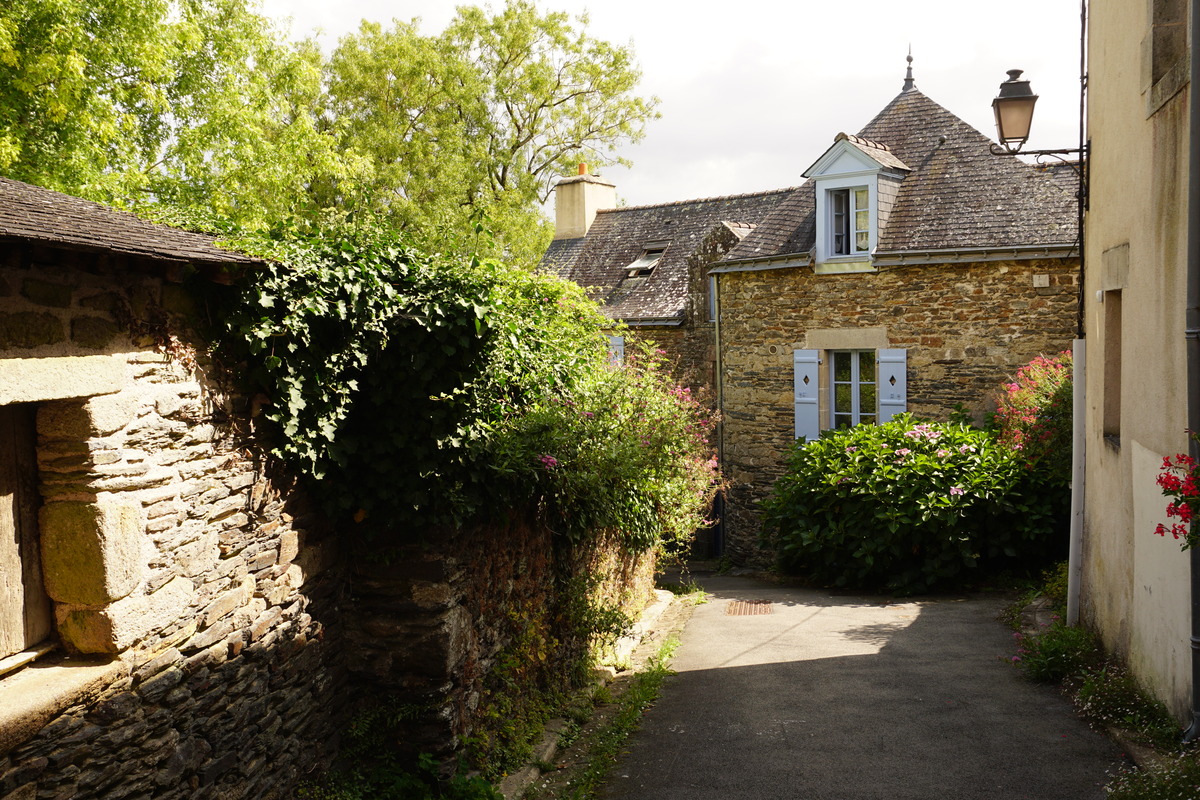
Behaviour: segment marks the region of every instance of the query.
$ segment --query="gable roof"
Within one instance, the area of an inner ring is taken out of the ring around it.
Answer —
[[[1074,193],[1078,179],[1071,170],[1030,165],[1012,156],[992,156],[988,138],[913,87],[902,92],[853,138],[886,147],[891,155],[912,170],[902,183],[886,224],[880,231],[876,255],[901,252],[1072,246],[1077,236],[1076,200]],[[727,255],[723,263],[807,253],[815,244],[815,198],[812,180],[802,186],[798,196]]]
[[[553,241],[539,267],[582,285],[593,298],[603,303],[608,316],[634,323],[678,324],[682,321],[688,299],[688,260],[718,227],[735,240],[749,237],[796,189],[792,188],[764,192],[653,205],[600,210],[585,237]],[[648,246],[665,246],[662,258],[648,276],[629,276],[629,266],[644,253]]]
[[[91,252],[116,253],[157,260],[205,265],[227,265],[260,263],[257,259],[220,248],[215,244],[215,237],[191,232],[147,221],[128,213],[93,202],[0,176],[0,240],[34,242]]]
[[[859,153],[869,159],[880,167],[897,172],[907,172],[911,171],[907,165],[893,154],[886,144],[871,141],[858,136],[852,136],[842,132],[835,137],[834,144],[811,166],[802,174],[806,177],[812,177],[825,171],[826,168],[837,160],[839,154],[848,151]]]

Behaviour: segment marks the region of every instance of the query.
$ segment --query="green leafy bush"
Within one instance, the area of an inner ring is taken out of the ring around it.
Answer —
[[[276,454],[306,475],[334,517],[355,519],[364,537],[392,536],[531,510],[573,542],[605,530],[633,550],[688,536],[698,527],[717,483],[702,406],[673,385],[653,351],[641,352],[627,367],[609,363],[604,332],[611,324],[574,284],[485,260],[460,261],[419,253],[385,230],[341,225],[327,230],[289,230],[237,240],[239,246],[272,259],[220,299],[222,358],[237,363],[267,398],[262,417],[271,429]]]
[[[982,567],[1039,566],[1057,549],[1050,534],[1055,513],[1038,494],[1019,452],[1002,446],[993,434],[958,423],[917,422],[909,415],[899,415],[887,423],[826,431],[816,442],[798,442],[790,453],[787,473],[775,483],[773,494],[764,505],[764,530],[780,556],[782,567],[832,585],[887,589],[899,593],[913,593],[950,585]]]
[[[595,530],[619,530],[624,540],[635,549],[684,542],[705,522],[703,513],[716,480],[716,461],[709,444],[711,423],[704,408],[687,389],[678,387],[666,371],[663,353],[642,342],[631,342],[627,349],[625,366],[588,370],[564,394],[532,404],[525,413],[512,418],[493,441],[493,468],[531,489],[547,523],[575,541]]]
[[[1069,350],[1054,357],[1039,356],[1019,369],[1015,379],[1005,385],[998,399],[998,406],[995,416],[1001,443],[1011,449],[1021,451],[1030,469],[1057,486],[1068,486],[1071,480],[1072,440],[1072,355]]]

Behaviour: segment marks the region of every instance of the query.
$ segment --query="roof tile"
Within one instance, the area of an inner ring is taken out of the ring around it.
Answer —
[[[93,202],[0,176],[0,238],[49,243],[88,251],[118,253],[149,258],[205,264],[240,264],[257,263],[256,259],[217,247],[214,237],[147,221],[128,213]]]

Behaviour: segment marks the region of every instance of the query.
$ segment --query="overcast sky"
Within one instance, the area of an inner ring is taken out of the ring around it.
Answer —
[[[642,93],[659,97],[662,118],[650,124],[645,139],[620,153],[635,163],[632,168],[611,167],[604,171],[626,204],[637,205],[742,193],[799,185],[802,172],[824,152],[839,131],[857,132],[901,90],[910,43],[916,84],[921,91],[994,140],[995,133],[990,104],[1008,69],[1022,68],[1039,98],[1029,148],[1053,149],[1078,146],[1080,3],[1076,0],[1013,0],[1000,4],[969,0],[721,0],[536,0],[540,9],[588,14],[590,35],[633,47],[643,73]],[[451,0],[262,0],[263,14],[280,19],[291,17],[292,36],[312,35],[316,29],[326,53],[364,18],[384,23],[420,17],[423,33],[439,33],[462,3]]]

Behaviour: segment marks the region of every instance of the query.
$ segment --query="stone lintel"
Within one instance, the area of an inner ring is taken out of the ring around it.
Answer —
[[[99,355],[95,356],[28,358],[0,358],[0,405],[45,401],[114,393],[120,390],[125,382],[125,361],[122,356]]]
[[[805,349],[828,350],[873,350],[889,348],[890,344],[886,327],[870,327],[864,328],[812,329],[806,332],[804,343]]]

